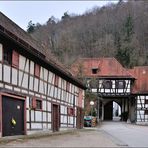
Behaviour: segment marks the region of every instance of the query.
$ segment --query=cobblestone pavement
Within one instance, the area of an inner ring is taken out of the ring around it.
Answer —
[[[117,147],[117,145],[113,143],[113,141],[103,132],[96,129],[92,130],[93,129],[87,129],[85,130],[84,130],[76,132],[70,134],[53,136],[41,138],[35,139],[21,139],[13,141],[10,142],[5,144],[1,144],[0,147]]]

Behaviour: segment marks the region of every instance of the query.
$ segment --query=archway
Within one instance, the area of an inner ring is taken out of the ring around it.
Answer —
[[[110,101],[105,103],[104,106],[104,120],[108,121],[111,120],[116,121],[120,121],[121,117],[120,118],[121,112],[121,107],[119,103],[113,100]]]

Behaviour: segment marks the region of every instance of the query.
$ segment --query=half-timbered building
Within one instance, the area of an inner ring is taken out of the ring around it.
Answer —
[[[26,134],[31,134],[40,131],[47,131],[49,132],[63,130],[73,128],[81,128],[83,125],[82,111],[84,106],[84,91],[85,87],[82,83],[72,76],[72,74],[63,66],[56,61],[54,59],[48,52],[44,47],[37,42],[28,34],[8,18],[4,14],[0,13],[0,136],[8,136]]]
[[[134,68],[129,70],[130,73],[134,76],[136,80],[132,89],[132,93],[134,94],[136,102],[136,122],[139,124],[148,124],[148,66],[136,66],[138,67],[134,67]]]
[[[148,69],[145,65],[145,67],[136,67],[133,69],[126,69],[114,58],[82,58],[73,63],[71,68],[73,72],[73,74],[77,76],[78,77],[83,77],[85,80],[86,84],[91,92],[97,94],[98,108],[97,106],[98,112],[98,117],[102,120],[112,120],[113,114],[112,116],[113,110],[113,101],[117,102],[120,105],[122,114],[122,120],[125,120],[124,121],[128,119],[132,122],[148,122],[148,101],[147,103],[148,97]]]

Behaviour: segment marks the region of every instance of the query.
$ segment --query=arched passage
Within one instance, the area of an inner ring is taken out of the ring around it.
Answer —
[[[120,117],[119,117],[121,114],[121,105],[117,102],[113,100],[109,101],[104,104],[104,120],[112,120],[116,121],[120,120]]]

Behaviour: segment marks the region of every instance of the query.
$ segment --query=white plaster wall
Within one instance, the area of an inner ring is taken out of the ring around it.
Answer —
[[[26,110],[26,115],[27,117],[26,118],[28,122],[30,118],[29,111],[29,110]]]
[[[3,53],[2,47],[3,48],[2,44],[0,44],[0,45],[0,61],[2,61]]]
[[[50,111],[51,111],[51,103],[49,102],[47,102],[47,110]]]
[[[30,61],[30,74],[34,75],[34,62],[32,61]]]
[[[52,83],[52,81],[53,73],[49,71],[48,82],[51,83]]]
[[[40,67],[40,78],[43,79],[43,67]]]
[[[55,87],[54,92],[54,98],[57,98],[57,89],[58,91],[57,87]]]
[[[51,113],[47,113],[48,118],[47,116],[48,122],[51,122]]]
[[[40,80],[39,91],[40,93],[44,93],[43,82],[44,81]]]
[[[29,89],[32,90],[33,90],[33,78],[34,77],[30,76],[29,85]]]
[[[48,124],[48,129],[51,129],[51,124]]]
[[[54,86],[51,86],[50,95],[52,98],[53,96],[54,90]]]
[[[45,112],[46,110],[46,101],[42,101],[42,108]]]
[[[38,91],[38,85],[39,81],[36,77],[34,80],[34,91]]]
[[[34,110],[31,110],[31,121],[34,121]]]
[[[29,108],[29,97],[26,97],[26,107]]]
[[[32,130],[33,129],[42,129],[42,124],[38,123],[31,123]]]
[[[35,111],[35,117],[36,121],[42,121],[42,112],[40,111]]]
[[[24,74],[23,80],[22,87],[27,88],[28,88],[28,74]]]
[[[110,91],[110,89],[105,89],[105,93],[109,93]]]
[[[19,71],[19,86],[21,86],[22,79],[23,75],[23,72],[21,71]]]
[[[13,85],[17,85],[17,75],[18,73],[16,69],[14,68],[12,68],[12,83]]]
[[[27,72],[28,74],[29,70],[29,59],[27,59],[25,67],[25,72]]]
[[[2,80],[2,64],[0,64],[0,80]]]
[[[44,68],[43,71],[44,69],[44,80],[47,81],[48,71],[48,70]]]
[[[10,66],[4,65],[4,81],[10,83]]]
[[[61,87],[61,78],[59,76],[59,82],[58,85],[60,89]]]
[[[43,121],[47,122],[45,121],[47,121],[46,115],[46,112],[43,112]]]
[[[25,66],[25,62],[26,58],[24,56],[20,55],[19,56],[19,69],[24,70]]]

